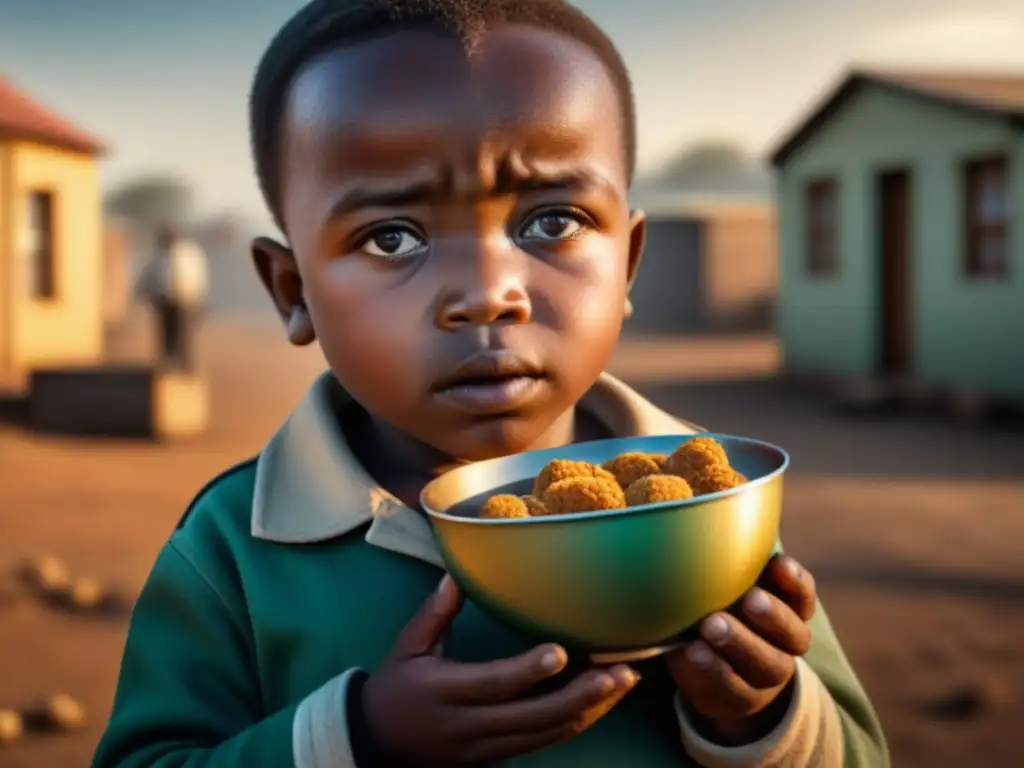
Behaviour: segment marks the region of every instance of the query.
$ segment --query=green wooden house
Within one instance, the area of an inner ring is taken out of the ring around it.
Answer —
[[[793,373],[916,384],[1024,404],[1024,76],[854,72],[779,146],[772,158],[777,171],[780,266],[776,320],[786,368]]]

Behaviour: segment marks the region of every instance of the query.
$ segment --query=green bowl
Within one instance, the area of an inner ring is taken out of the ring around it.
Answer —
[[[477,516],[484,499],[498,493],[529,494],[535,475],[555,457],[600,464],[627,451],[667,454],[694,435],[653,436],[595,441],[479,462],[454,469],[430,483],[420,496],[450,575],[473,602],[490,615],[516,629],[610,661],[654,656],[674,646],[703,617],[729,607],[753,585],[777,547],[784,475],[790,459],[782,448],[747,438],[701,433],[722,443],[733,467],[747,476],[750,482],[733,489],[682,501],[663,502],[624,509],[517,519],[482,519]]]

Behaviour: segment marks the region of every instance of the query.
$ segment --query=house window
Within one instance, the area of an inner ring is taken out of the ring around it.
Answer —
[[[966,273],[973,278],[1005,278],[1009,271],[1009,250],[1008,227],[1010,210],[1009,203],[1009,183],[1008,164],[1006,158],[996,158],[968,163],[965,169],[965,243]]]
[[[52,193],[44,191],[33,191],[28,196],[27,245],[28,286],[31,297],[37,299],[53,299],[56,295],[56,271],[54,237],[54,197]]]
[[[809,274],[815,277],[835,276],[839,269],[838,193],[838,185],[834,179],[813,181],[807,185],[805,203],[806,225],[806,267]]]

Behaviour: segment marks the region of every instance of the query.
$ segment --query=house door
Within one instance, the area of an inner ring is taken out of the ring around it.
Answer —
[[[911,307],[912,276],[911,271],[911,185],[909,171],[902,170],[880,174],[878,182],[881,290],[881,366],[883,374],[900,375],[909,373],[912,366]]]

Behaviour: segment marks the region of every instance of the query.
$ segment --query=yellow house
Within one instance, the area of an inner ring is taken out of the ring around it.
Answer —
[[[33,101],[0,76],[0,390],[23,390],[31,369],[55,366],[85,366],[100,363],[103,353],[104,308],[103,303],[103,225],[98,160],[104,149],[94,138]]]

